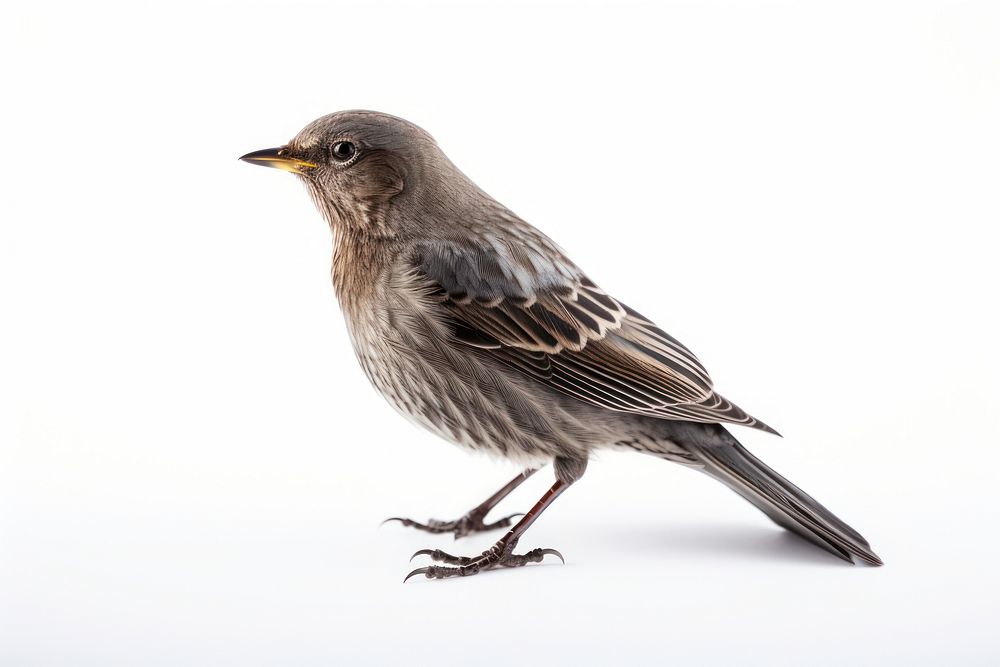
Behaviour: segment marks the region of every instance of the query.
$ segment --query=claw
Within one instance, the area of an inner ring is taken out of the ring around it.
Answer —
[[[558,550],[550,548],[537,548],[523,554],[512,554],[507,551],[513,547],[501,542],[477,557],[456,557],[437,549],[423,549],[414,553],[410,560],[420,555],[429,555],[432,560],[459,567],[448,567],[433,565],[413,570],[403,581],[422,573],[428,578],[443,578],[474,575],[483,570],[498,568],[515,568],[524,566],[529,563],[541,563],[547,555],[555,555],[565,565],[565,559]]]
[[[403,583],[405,584],[411,577],[422,574],[426,576],[430,568],[428,567],[419,568],[414,570],[407,575],[404,579]]]
[[[428,555],[434,561],[447,563],[453,565],[463,565],[468,563],[471,559],[466,557],[454,556],[448,553],[438,549],[423,549],[414,553],[410,560],[411,561],[419,555]]]
[[[395,521],[406,527],[412,527],[432,533],[437,534],[449,532],[453,532],[455,539],[474,533],[502,528],[512,525],[517,517],[524,516],[524,513],[516,513],[500,519],[490,524],[484,524],[482,515],[470,513],[460,519],[452,521],[442,521],[434,519],[428,520],[426,524],[408,518],[392,517],[385,519],[380,525]]]
[[[420,523],[411,519],[398,517],[391,517],[381,522],[380,526],[392,521],[399,521],[403,526],[412,527],[424,530],[433,530],[432,527]]]
[[[550,548],[542,549],[539,552],[543,559],[545,555],[555,555],[560,559],[563,564],[565,564],[565,560],[562,554],[558,551]]]
[[[427,555],[431,556],[433,560],[438,560],[438,558],[435,558],[435,552],[443,553],[438,550],[434,549],[421,549],[414,553],[410,559],[410,563],[415,558],[420,555]]]

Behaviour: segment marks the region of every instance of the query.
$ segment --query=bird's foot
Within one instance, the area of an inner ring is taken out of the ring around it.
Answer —
[[[415,569],[404,578],[404,584],[409,578],[422,574],[429,579],[440,579],[459,576],[471,576],[488,569],[519,567],[532,563],[541,562],[546,555],[555,555],[565,564],[565,561],[561,553],[554,549],[546,549],[536,548],[524,554],[511,553],[516,543],[508,544],[502,540],[477,557],[455,556],[437,549],[425,549],[416,552],[411,559],[419,555],[428,555],[432,560],[448,564],[443,566],[434,565]]]
[[[485,514],[474,510],[459,519],[450,521],[441,521],[433,519],[429,519],[426,524],[406,518],[392,517],[382,522],[398,521],[404,526],[413,527],[428,532],[437,534],[450,532],[454,534],[455,539],[474,533],[494,530],[511,526],[515,518],[523,515],[523,513],[516,513],[488,524],[484,522]]]

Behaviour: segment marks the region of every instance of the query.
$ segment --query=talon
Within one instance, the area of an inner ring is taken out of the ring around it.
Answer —
[[[522,567],[530,563],[541,563],[547,555],[555,555],[565,565],[565,558],[558,550],[550,548],[535,548],[523,554],[511,553],[516,543],[506,543],[502,541],[476,557],[454,556],[438,549],[423,549],[416,552],[411,558],[421,555],[428,555],[432,560],[459,567],[450,567],[433,565],[416,569],[409,574],[404,581],[421,573],[430,579],[440,579],[459,576],[463,577],[477,574],[482,571],[498,568],[515,568]]]
[[[416,552],[411,556],[410,561],[412,562],[413,558],[419,555],[429,555],[433,561],[440,561],[450,559],[454,560],[458,558],[438,549],[423,549]]]
[[[560,559],[563,564],[565,564],[565,560],[562,554],[559,551],[549,548],[539,550],[540,557],[541,555],[540,561],[543,560],[545,555],[555,555]]]
[[[420,574],[424,574],[427,578],[431,578],[430,569],[429,567],[425,567],[416,569],[411,572],[405,577],[403,582],[404,584],[412,577]]]
[[[380,526],[392,521],[397,521],[407,527],[414,527],[419,529],[433,531],[433,529],[425,525],[411,519],[398,517],[390,517],[382,522]]]
[[[398,517],[391,517],[384,520],[380,525],[395,521],[406,527],[411,527],[435,534],[452,532],[455,539],[474,533],[487,531],[507,527],[513,524],[516,518],[525,515],[521,513],[516,513],[489,524],[483,523],[483,515],[471,513],[459,519],[450,521],[443,521],[435,519],[429,519],[425,524],[408,518]]]

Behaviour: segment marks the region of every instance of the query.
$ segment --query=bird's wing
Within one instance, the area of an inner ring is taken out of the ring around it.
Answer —
[[[554,247],[539,247],[539,239],[526,243],[481,238],[474,242],[437,242],[421,244],[408,259],[407,270],[424,284],[460,343],[485,350],[510,366],[566,394],[601,408],[675,420],[736,423],[775,432],[714,392],[708,372],[691,351],[647,319],[602,291]]]

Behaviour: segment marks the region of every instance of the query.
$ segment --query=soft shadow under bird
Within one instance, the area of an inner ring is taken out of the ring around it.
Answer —
[[[359,362],[375,387],[399,412],[452,443],[520,462],[526,470],[459,520],[422,522],[394,519],[423,530],[461,535],[511,526],[493,547],[475,557],[455,556],[436,549],[416,552],[442,564],[418,568],[409,574],[437,578],[472,575],[488,569],[521,566],[560,552],[539,548],[513,553],[523,534],[556,498],[584,474],[591,451],[603,448],[631,450],[696,468],[727,485],[780,525],[845,560],[881,565],[865,538],[821,505],[748,452],[722,424],[735,424],[777,433],[717,393],[703,364],[687,348],[648,319],[597,287],[550,239],[482,191],[447,158],[427,132],[405,120],[372,111],[346,111],[325,116],[309,124],[285,146],[245,154],[241,160],[297,174],[333,230],[333,282]],[[556,483],[515,523],[515,515],[487,524],[487,512],[539,468],[552,462]]]

